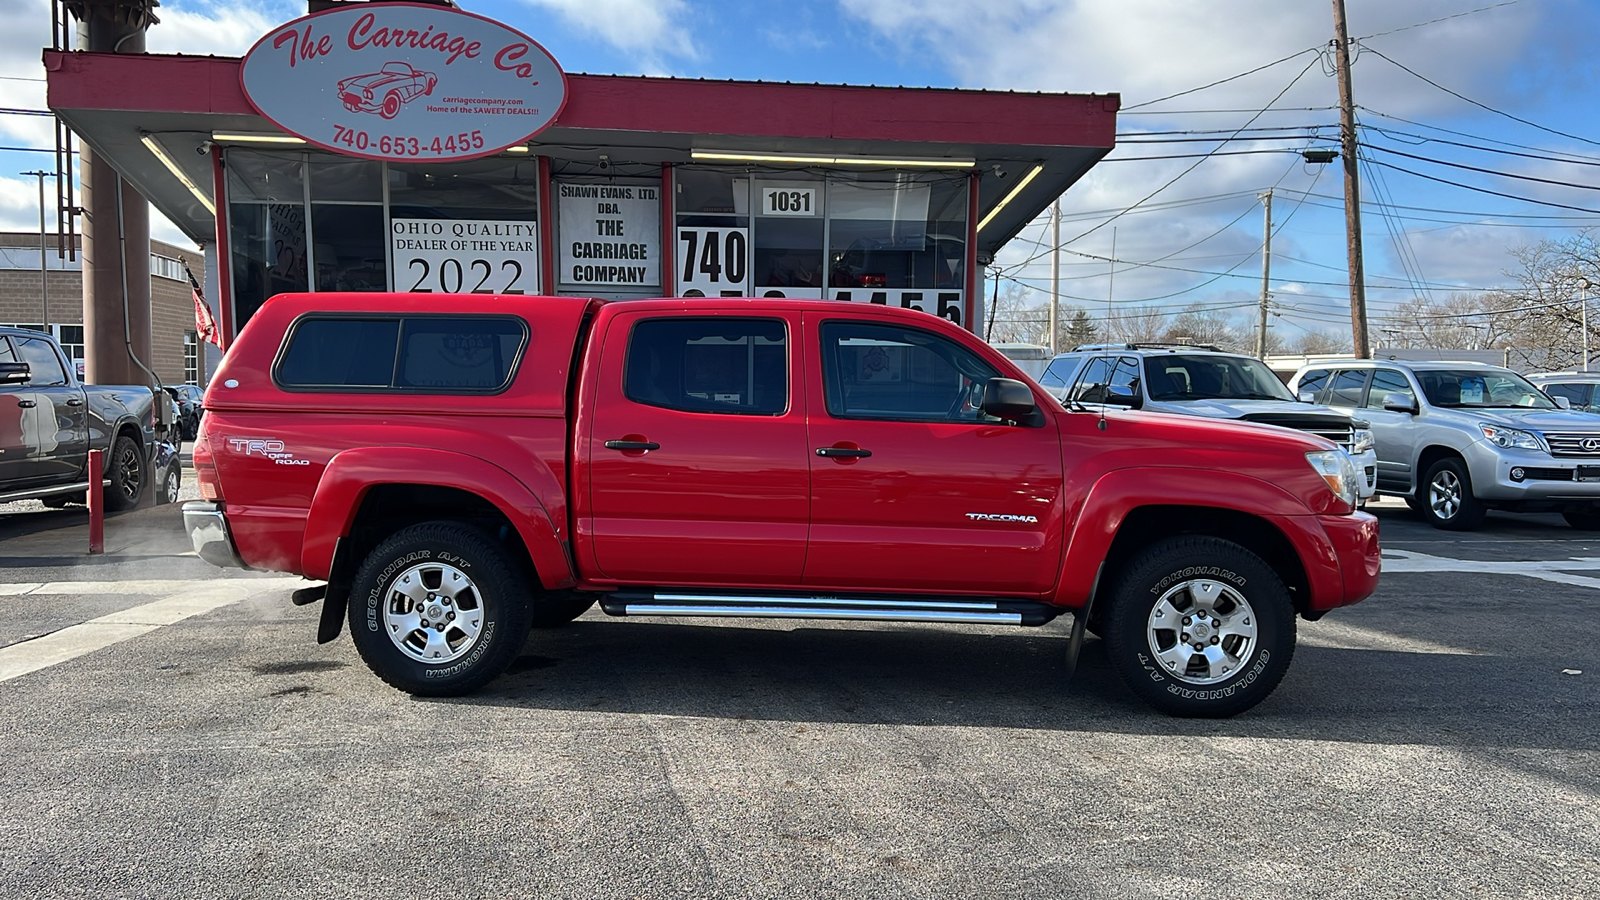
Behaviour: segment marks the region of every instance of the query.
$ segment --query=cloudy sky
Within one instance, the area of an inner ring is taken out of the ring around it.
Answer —
[[[1341,166],[1307,165],[1298,151],[1336,145],[1337,91],[1327,50],[1334,26],[1328,0],[940,0],[791,0],[782,4],[703,0],[459,0],[462,8],[506,22],[540,40],[569,72],[1121,94],[1118,149],[1062,197],[1063,299],[1102,312],[1151,305],[1173,310],[1197,301],[1247,317],[1259,294],[1263,224],[1259,194],[1273,190],[1272,288],[1280,336],[1292,342],[1305,329],[1349,333]],[[1359,40],[1353,78],[1364,147],[1363,201],[1368,295],[1378,341],[1384,312],[1415,295],[1433,299],[1510,284],[1514,248],[1600,224],[1600,124],[1593,113],[1597,74],[1592,41],[1600,32],[1600,3],[1583,0],[1347,0],[1351,34]],[[37,182],[12,174],[49,165],[51,156],[25,150],[52,146],[51,119],[21,112],[46,108],[39,50],[50,38],[47,0],[5,0],[0,17],[0,138],[0,152],[0,229],[37,228]],[[271,26],[305,13],[304,0],[164,0],[148,40],[151,51],[238,55]],[[1041,218],[1001,253],[1004,283],[1049,290],[1048,225]],[[171,226],[155,221],[154,236],[180,242]]]

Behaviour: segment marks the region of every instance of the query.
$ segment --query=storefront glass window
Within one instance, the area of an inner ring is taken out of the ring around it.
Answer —
[[[390,263],[395,291],[530,294],[541,292],[538,229],[538,165],[536,159],[502,157],[447,164],[391,164],[388,170]]]
[[[810,177],[797,173],[779,178],[754,178],[752,182],[753,236],[752,292],[760,296],[779,296],[795,298],[820,298],[826,284],[824,182],[820,177]]]
[[[965,285],[966,179],[902,174],[894,176],[832,177],[829,183],[829,283],[832,288],[935,289],[961,290]]]
[[[684,167],[675,169],[676,252],[674,258],[678,271],[674,273],[677,292],[684,296],[744,296],[749,293],[750,229],[749,205],[750,179],[747,175],[731,172]]]
[[[283,202],[299,204],[304,203],[304,153],[297,151],[264,152],[229,148],[225,155],[230,203],[262,203]]]
[[[388,289],[383,208],[383,163],[314,153],[309,155],[311,215],[312,261],[316,269],[313,291],[382,291]]]

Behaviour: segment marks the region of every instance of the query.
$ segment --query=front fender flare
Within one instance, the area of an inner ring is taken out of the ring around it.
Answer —
[[[1086,493],[1071,529],[1061,579],[1053,602],[1074,609],[1087,605],[1095,588],[1095,578],[1124,522],[1133,511],[1144,506],[1188,506],[1224,509],[1263,518],[1312,514],[1304,502],[1279,486],[1245,474],[1220,470],[1152,466],[1118,469],[1102,475]]]
[[[569,587],[576,581],[556,528],[540,498],[525,483],[501,467],[477,457],[451,451],[414,447],[371,447],[346,450],[331,459],[318,484],[308,515],[302,550],[302,571],[308,579],[328,579],[339,539],[349,535],[356,514],[368,490],[382,484],[413,484],[455,488],[473,493],[495,506],[513,524],[526,547],[542,585],[549,590]]]

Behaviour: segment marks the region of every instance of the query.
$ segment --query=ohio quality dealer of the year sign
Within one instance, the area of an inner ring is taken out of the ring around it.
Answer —
[[[525,142],[550,124],[567,98],[564,74],[554,59],[535,41],[512,28],[481,16],[437,6],[401,3],[360,5],[306,16],[276,28],[258,41],[244,58],[240,76],[245,95],[253,107],[284,130],[318,146],[351,156],[396,161],[462,160],[485,156]]]

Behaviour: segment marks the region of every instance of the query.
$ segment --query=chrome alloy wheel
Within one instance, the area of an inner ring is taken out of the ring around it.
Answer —
[[[449,663],[467,654],[478,641],[484,616],[479,592],[471,578],[453,566],[438,562],[428,562],[405,569],[387,585],[384,607],[384,621],[389,638],[400,651],[413,660],[427,664]]]
[[[1456,516],[1462,505],[1463,484],[1457,474],[1447,468],[1443,468],[1434,474],[1428,488],[1428,500],[1430,509],[1439,520],[1447,521]]]
[[[1147,638],[1150,649],[1168,674],[1183,682],[1198,685],[1215,684],[1235,676],[1253,656],[1257,646],[1258,634],[1255,614],[1245,597],[1228,584],[1212,580],[1196,579],[1178,583],[1165,592],[1154,606],[1147,620]]]

